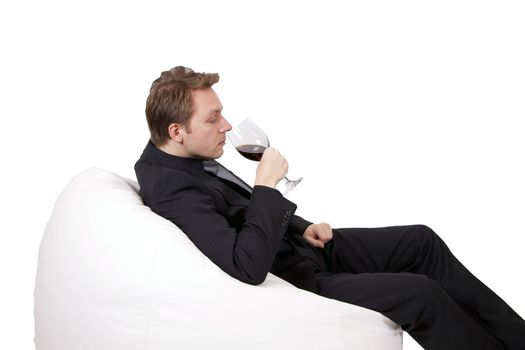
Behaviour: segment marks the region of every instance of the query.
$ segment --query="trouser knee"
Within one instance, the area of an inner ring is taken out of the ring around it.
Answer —
[[[413,225],[413,239],[419,244],[420,248],[424,250],[430,254],[433,252],[439,251],[448,250],[443,240],[429,227],[425,225]]]
[[[439,240],[439,238],[437,234],[429,227],[425,225],[419,224],[413,226],[416,235],[418,235],[420,239],[426,241],[430,241]]]

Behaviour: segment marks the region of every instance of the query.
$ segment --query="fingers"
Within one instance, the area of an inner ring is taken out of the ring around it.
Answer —
[[[314,247],[320,248],[324,248],[324,242],[321,241],[313,237],[309,236],[305,237],[305,239]]]
[[[258,165],[256,172],[256,180],[255,184],[263,185],[271,187],[275,187],[280,180],[285,176],[288,171],[288,163],[286,159],[281,155],[279,151],[273,148],[267,148],[264,152],[262,157]]]
[[[324,248],[324,243],[320,241],[316,241],[316,242],[315,246],[322,249]]]
[[[303,234],[303,237],[314,247],[320,248],[324,248],[324,244],[329,241],[333,238],[333,233],[331,228],[329,224],[323,223],[318,224],[313,224],[309,225]]]
[[[317,237],[324,243],[330,241],[333,237],[332,229],[331,229],[330,225],[325,223],[320,223],[322,224],[318,224]]]
[[[272,165],[274,169],[280,171],[282,174],[281,180],[288,171],[288,163],[284,156],[275,148],[270,147],[265,150],[261,159],[260,163],[268,163]]]

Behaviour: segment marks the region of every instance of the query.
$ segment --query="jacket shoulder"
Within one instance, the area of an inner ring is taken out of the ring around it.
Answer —
[[[139,193],[146,205],[153,206],[157,203],[163,201],[166,196],[171,196],[178,192],[193,188],[203,190],[202,182],[197,177],[182,170],[155,166],[150,164],[142,163],[135,167],[137,178],[140,188]]]

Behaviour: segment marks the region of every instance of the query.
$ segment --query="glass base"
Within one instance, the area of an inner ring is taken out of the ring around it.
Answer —
[[[291,190],[295,188],[296,185],[300,183],[303,178],[303,177],[298,178],[300,179],[293,180],[289,180],[289,179],[285,177],[284,180],[285,187],[283,191],[283,196],[286,196]]]

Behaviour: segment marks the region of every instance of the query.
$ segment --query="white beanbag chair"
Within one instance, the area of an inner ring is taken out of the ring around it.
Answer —
[[[104,170],[91,168],[76,176],[66,187],[58,199],[41,243],[35,293],[35,344],[37,350],[89,350],[260,349],[324,349],[402,349],[402,332],[398,326],[380,314],[366,309],[322,297],[299,289],[271,274],[262,285],[254,286],[242,283],[230,277],[205,257],[175,225],[150,211],[137,194],[137,183]]]

